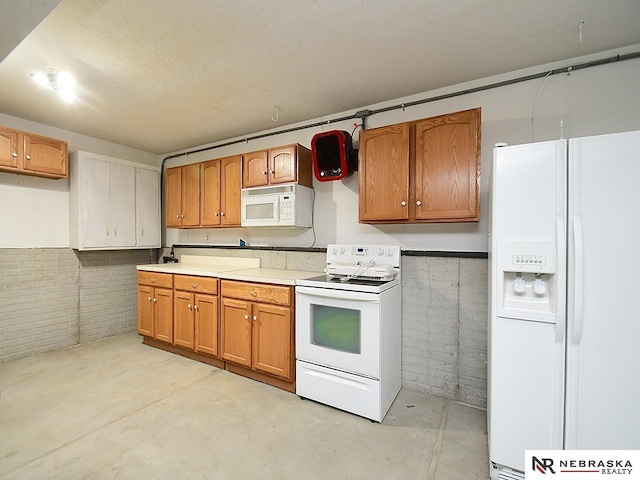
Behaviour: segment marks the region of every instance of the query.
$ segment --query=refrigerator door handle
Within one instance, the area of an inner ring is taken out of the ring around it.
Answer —
[[[578,347],[581,342],[582,331],[584,318],[583,302],[584,292],[584,244],[582,224],[580,215],[573,215],[572,217],[574,240],[574,318],[573,333],[571,342],[572,346]]]
[[[563,252],[566,246],[566,233],[565,231],[566,227],[565,223],[566,221],[564,216],[558,215],[556,218],[556,242],[558,265],[560,264],[561,259],[565,258]],[[559,315],[556,321],[555,341],[559,344],[564,342],[565,328],[565,319],[561,319]],[[560,287],[557,283],[557,292],[561,291]]]

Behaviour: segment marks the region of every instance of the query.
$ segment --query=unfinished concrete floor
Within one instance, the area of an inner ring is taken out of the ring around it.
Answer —
[[[132,333],[0,365],[0,479],[270,479],[366,479],[467,480],[488,478],[486,412],[444,399],[402,389],[382,425],[311,401],[304,401],[295,395],[195,361],[142,345],[139,335]]]

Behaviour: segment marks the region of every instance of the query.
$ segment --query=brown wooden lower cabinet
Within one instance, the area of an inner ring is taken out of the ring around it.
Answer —
[[[209,277],[163,274],[140,271],[138,277],[138,333],[145,337],[144,343],[217,366],[276,386],[291,391],[295,391],[293,305],[293,287],[222,280]]]
[[[221,284],[221,355],[224,360],[249,368],[257,372],[273,375],[290,382],[294,381],[293,316],[291,307],[293,296],[291,287],[276,286],[223,280]],[[255,301],[247,300],[254,297]]]
[[[149,272],[140,272],[138,276],[138,333],[145,336],[150,337],[163,342],[173,343],[173,276],[169,274],[156,274]]]

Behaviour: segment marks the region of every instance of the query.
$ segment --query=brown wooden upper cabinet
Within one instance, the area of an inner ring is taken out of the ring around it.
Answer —
[[[298,144],[249,153],[244,155],[243,164],[243,187],[247,188],[285,183],[298,183],[305,186],[312,187],[312,164],[311,151]]]
[[[479,220],[480,140],[481,108],[468,110],[410,122],[362,131],[359,144],[359,223],[424,223],[447,222],[473,222]]]
[[[65,178],[68,174],[68,166],[67,143],[63,141],[6,128],[0,126],[0,171],[25,174],[50,178]]]
[[[200,214],[201,226],[211,227],[220,226],[225,227],[240,226],[241,220],[241,209],[242,155],[208,161],[200,164],[201,172],[201,195]]]
[[[200,164],[197,163],[179,167],[168,168],[165,173],[166,177],[166,227],[171,228],[194,227],[200,225]]]

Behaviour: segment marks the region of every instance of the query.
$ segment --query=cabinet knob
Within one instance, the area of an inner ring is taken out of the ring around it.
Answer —
[[[184,214],[181,214],[181,218],[184,218]]]
[[[113,232],[114,232],[114,236],[117,236],[117,227],[114,227]]]
[[[192,307],[192,306],[189,302],[188,306],[188,310],[189,308],[191,311]]]
[[[153,298],[153,303],[157,303],[157,298]]]
[[[176,214],[176,218],[180,218],[180,215],[178,214]]]
[[[28,161],[29,160],[31,159],[30,155],[26,155],[25,157]]]
[[[401,204],[402,206],[406,206],[407,205],[406,201],[402,201]]]
[[[150,297],[148,297],[148,301],[151,302],[152,298]]]
[[[275,175],[276,171],[275,173],[275,170],[272,170],[271,173],[271,175]]]
[[[256,321],[257,321],[257,316],[253,316],[253,320]]]
[[[249,315],[244,315],[244,317],[245,319],[249,319]]]
[[[197,284],[193,283],[192,282],[191,287],[192,289],[196,289],[197,288]]]
[[[268,172],[266,171],[262,171],[263,176],[264,175],[267,175]]]
[[[12,157],[15,157],[13,158],[17,157],[17,153],[15,152],[13,152],[12,155]]]
[[[150,278],[151,283],[156,283],[157,281],[157,279],[156,278],[152,278],[151,280]]]
[[[197,305],[193,305],[195,306],[193,307],[196,312],[198,310],[198,306]]]
[[[221,212],[221,216],[225,216],[225,213],[223,212]]]
[[[418,200],[416,203],[417,206],[420,206],[421,205],[421,201]]]
[[[217,212],[215,212],[215,216],[219,216],[219,213]]]
[[[254,297],[257,297],[257,293],[254,291],[249,291],[249,294]]]

